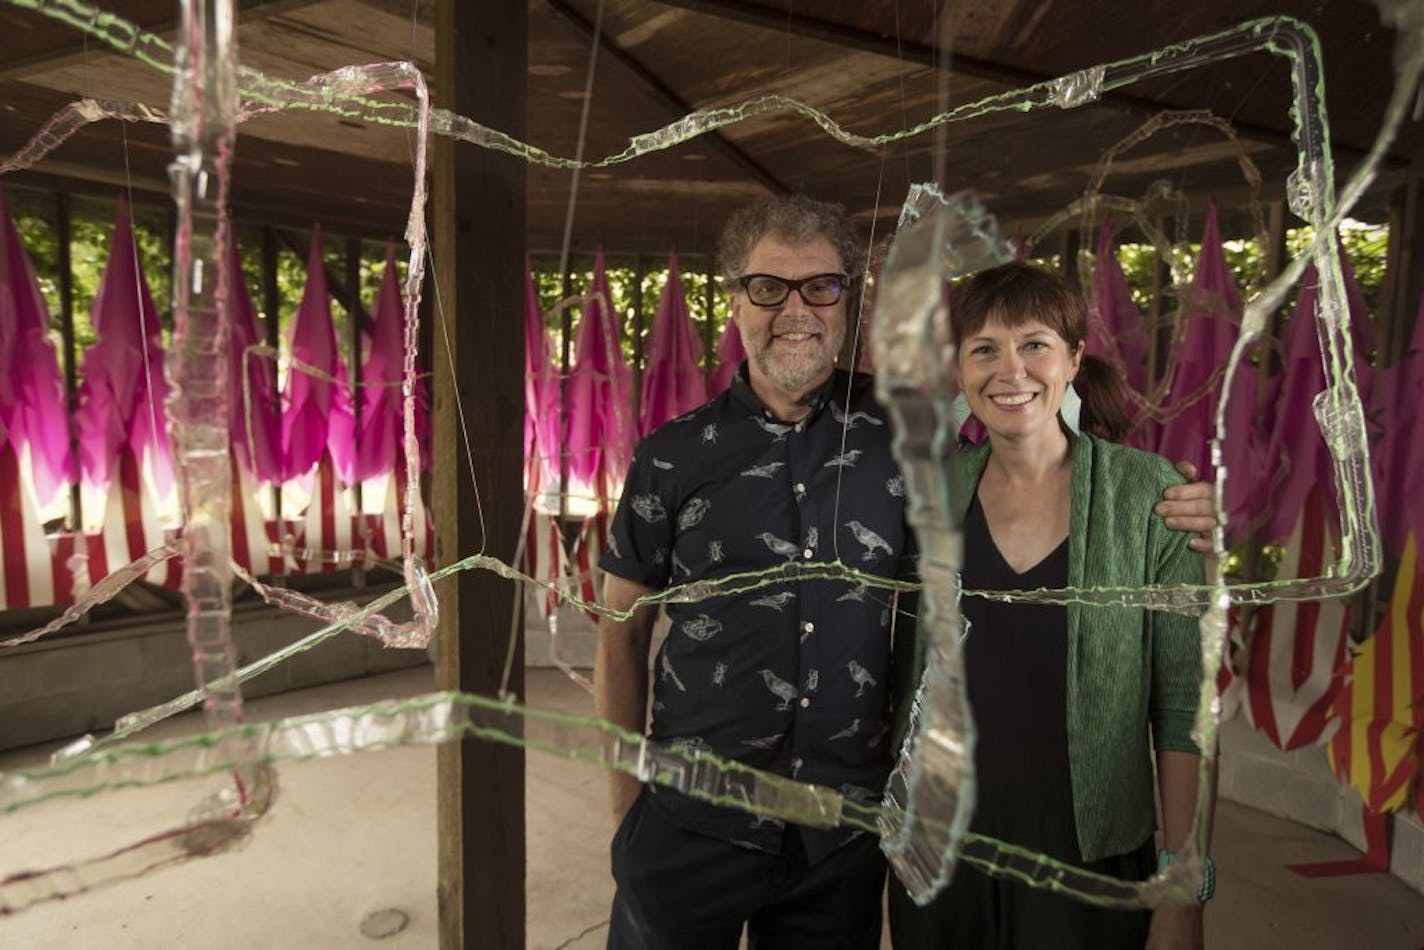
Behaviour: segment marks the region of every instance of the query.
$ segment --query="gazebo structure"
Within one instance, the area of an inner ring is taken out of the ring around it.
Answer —
[[[881,0],[805,4],[806,13],[769,0],[531,0],[487,5],[446,0],[235,0],[241,64],[295,82],[351,64],[413,61],[428,79],[434,105],[509,137],[497,148],[431,136],[430,248],[420,327],[432,453],[424,482],[437,565],[483,551],[509,563],[531,541],[523,479],[527,267],[540,275],[543,307],[583,291],[597,251],[622,273],[616,319],[639,393],[658,296],[651,278],[676,251],[709,377],[726,317],[716,298],[714,251],[719,228],[732,209],[762,194],[801,191],[843,203],[877,249],[890,239],[911,184],[936,180],[945,193],[970,190],[1025,250],[1091,288],[1100,232],[1146,249],[1156,237],[1196,255],[1176,263],[1186,278],[1211,248],[1192,250],[1210,221],[1228,245],[1251,243],[1257,285],[1280,272],[1292,252],[1291,175],[1296,168],[1290,72],[1280,58],[1258,53],[1107,90],[1076,107],[966,117],[904,138],[895,134],[984,99],[1268,16],[1296,16],[1319,35],[1336,181],[1366,159],[1391,98],[1397,31],[1363,0],[1170,4],[1004,0],[959,4]],[[123,195],[145,251],[169,255],[175,226],[169,194],[171,75],[25,3],[0,4],[0,182],[15,212],[50,243],[29,249],[49,304],[67,401],[77,413],[87,329],[81,238],[105,234],[114,194]],[[412,195],[413,131],[347,113],[294,109],[255,116],[238,127],[230,204],[260,324],[244,325],[256,381],[234,384],[238,398],[269,400],[263,427],[280,433],[276,369],[295,373],[279,316],[297,309],[283,294],[308,259],[340,311],[319,329],[332,362],[314,384],[354,392],[353,418],[399,401],[362,396],[384,243],[403,235]],[[0,652],[0,695],[0,750],[110,728],[117,715],[167,700],[192,685],[173,584],[150,572],[147,583],[58,636]],[[384,501],[403,495],[405,473],[351,477],[350,494],[330,489],[342,456],[317,450],[298,473],[241,475],[268,484],[267,509],[244,521],[245,569],[324,601],[369,600],[396,584],[380,566],[400,549]],[[524,751],[472,740],[440,747],[441,945],[506,947],[524,944],[524,805]],[[1424,127],[1416,112],[1397,130],[1352,218],[1388,230],[1382,273],[1371,275],[1373,348],[1360,356],[1378,370],[1405,362],[1424,286]],[[442,580],[435,662],[440,689],[521,696],[525,646],[504,636],[524,623],[509,581],[481,570]],[[1222,769],[1243,801],[1264,785],[1302,788],[1273,806],[1280,813],[1364,842],[1333,778],[1284,753],[1242,753]],[[0,536],[59,537],[46,563],[68,578],[74,553],[124,525],[86,503],[77,485],[24,525],[7,505]],[[269,693],[424,662],[354,636],[340,651],[254,683]],[[1151,265],[1139,293],[1148,391],[1175,358],[1171,261]],[[311,624],[251,601],[234,615],[236,649],[249,661],[297,638]],[[129,115],[92,121],[34,162],[24,152],[51,117],[80,99]],[[46,624],[100,577],[92,562],[81,589],[5,605],[0,640]],[[746,116],[625,160],[618,157],[644,136],[706,108]],[[102,8],[168,41],[180,22],[173,0],[116,0]],[[1375,585],[1335,627],[1364,640],[1384,612],[1386,589]],[[576,306],[549,321],[556,376],[572,367]],[[580,533],[568,517],[568,459],[561,460],[550,520],[555,545]],[[773,107],[776,95],[804,103],[858,140],[847,144],[796,108]],[[1424,849],[1418,815],[1394,820],[1395,845]],[[1262,405],[1281,353],[1266,347],[1258,361]],[[335,548],[366,552],[336,563],[301,553]],[[153,289],[162,321],[172,321],[166,283]],[[351,529],[318,544],[315,532],[331,521]],[[1424,864],[1398,873],[1424,891]],[[146,261],[162,280],[168,261]]]

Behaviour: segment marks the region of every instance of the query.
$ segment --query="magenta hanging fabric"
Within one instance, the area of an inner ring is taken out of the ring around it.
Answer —
[[[404,350],[404,314],[393,242],[387,242],[385,270],[371,310],[368,326],[368,343],[361,374],[362,394],[360,433],[356,446],[352,480],[360,481],[391,473],[401,456],[402,406],[401,384]]]
[[[340,477],[349,481],[354,459],[354,431],[347,374],[341,361],[331,315],[329,293],[323,260],[320,225],[313,228],[304,295],[293,327],[291,351],[293,359],[284,394],[281,420],[284,478],[289,479],[308,473],[328,449]]]
[[[131,449],[141,468],[149,473],[155,493],[162,499],[172,494],[174,476],[171,451],[167,436],[164,403],[169,392],[163,371],[164,357],[160,332],[160,319],[139,262],[130,224],[127,199],[121,193],[117,202],[114,231],[109,254],[90,315],[97,340],[85,351],[75,424],[78,435],[82,478],[87,487],[103,493],[113,480],[117,461],[125,448]]]
[[[1301,292],[1282,335],[1282,372],[1275,388],[1272,426],[1265,456],[1271,463],[1267,483],[1270,488],[1269,514],[1261,540],[1265,543],[1279,543],[1290,535],[1312,489],[1320,490],[1330,510],[1334,512],[1333,462],[1315,421],[1314,400],[1327,383],[1317,331],[1319,280],[1315,265],[1309,266],[1302,279]],[[1369,406],[1371,374],[1365,355],[1374,347],[1374,330],[1362,292],[1340,247],[1354,347],[1353,357],[1361,400]]]
[[[712,373],[709,388],[709,396],[719,394],[729,388],[740,365],[747,357],[736,322],[729,319],[717,345],[717,364]]]
[[[50,504],[75,477],[70,449],[70,430],[64,387],[56,350],[47,334],[49,315],[30,261],[12,219],[3,191],[0,187],[0,286],[0,446],[9,441],[19,454],[28,446],[33,488],[40,506]]]
[[[1197,268],[1182,312],[1186,328],[1173,359],[1173,376],[1155,451],[1174,462],[1192,461],[1203,478],[1213,478],[1209,442],[1215,430],[1215,418],[1227,362],[1239,333],[1240,304],[1238,291],[1223,254],[1214,204],[1208,208]],[[1257,410],[1255,367],[1243,362],[1232,386],[1224,456],[1230,473],[1225,500],[1229,528],[1238,530],[1262,511],[1267,475]]]
[[[1142,314],[1133,301],[1126,278],[1116,254],[1110,224],[1105,220],[1100,228],[1092,286],[1090,331],[1085,352],[1101,357],[1119,369],[1127,383],[1139,394],[1145,391],[1145,365],[1148,352],[1148,339]]]
[[[553,359],[552,342],[540,307],[531,269],[526,257],[525,318],[525,408],[524,451],[526,463],[526,490],[538,491],[551,484],[556,486],[559,476],[560,428],[559,405],[560,383]]]
[[[1397,556],[1402,556],[1409,533],[1413,531],[1417,539],[1424,535],[1424,426],[1419,421],[1424,400],[1424,299],[1421,299],[1410,342],[1404,355],[1396,365],[1376,372],[1371,401],[1375,411],[1370,414],[1383,420],[1383,436],[1374,454],[1379,516],[1383,539],[1388,549]]]
[[[268,356],[255,352],[251,349],[262,344],[256,311],[245,284],[238,247],[235,239],[230,245],[229,272],[232,276],[230,313],[231,317],[230,369],[231,397],[229,405],[230,438],[237,461],[260,482],[279,482],[282,476],[280,419],[276,388],[275,362]]]
[[[611,298],[605,271],[602,247],[596,253],[593,283],[585,302],[575,338],[576,357],[568,385],[568,447],[570,479],[589,489],[600,502],[606,502],[611,488],[622,481],[630,458],[634,431],[631,416],[631,373],[621,351],[617,318],[611,307]]]
[[[650,350],[642,381],[639,435],[645,435],[662,424],[699,406],[707,400],[707,384],[700,366],[702,347],[692,323],[681,281],[676,251],[670,255],[668,277],[663,289],[651,332]]]

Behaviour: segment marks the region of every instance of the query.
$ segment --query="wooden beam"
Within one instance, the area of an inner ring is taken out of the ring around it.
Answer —
[[[522,324],[526,170],[522,161],[498,151],[460,146],[444,138],[433,141],[433,248],[438,292],[435,366],[434,505],[438,562],[445,565],[481,551],[509,562],[517,551],[523,507],[522,454],[524,328]],[[438,747],[437,759],[438,911],[441,949],[525,946],[525,761],[523,748],[472,739]],[[437,104],[520,138],[525,134],[528,19],[527,3],[474,4],[457,0],[438,0],[435,11]],[[524,689],[523,637],[516,639],[508,683],[503,682],[508,632],[522,628],[521,600],[510,584],[491,572],[471,570],[444,579],[437,587],[441,608],[436,650],[436,680],[441,689],[495,696],[502,687],[522,701]],[[462,407],[469,441],[463,436],[457,407]]]
[[[791,34],[924,66],[947,69],[961,75],[1020,88],[1060,77],[1055,75],[939,49],[931,45],[877,33],[785,9],[762,5],[754,0],[655,0],[659,4],[681,8],[705,15],[735,21],[785,34]],[[1178,109],[1184,106],[1110,89],[1094,103],[1146,118],[1164,110]],[[1290,132],[1255,123],[1233,121],[1233,127],[1241,137],[1274,146],[1296,148]],[[1337,159],[1358,160],[1366,155],[1368,148],[1336,142],[1332,146]],[[1381,165],[1398,167],[1403,161],[1387,154]]]
[[[61,47],[12,60],[0,67],[0,80],[21,79],[77,64],[92,56],[116,51],[97,40],[86,37]],[[237,14],[239,23],[270,18],[313,4],[319,0],[237,0]],[[143,31],[170,39],[175,35],[180,23],[179,19],[171,16],[161,21],[135,24]]]
[[[601,49],[635,75],[652,94],[668,108],[675,119],[695,110],[695,106],[685,100],[640,61],[623,49],[604,32],[596,33],[593,24],[564,0],[546,0],[548,6],[576,28],[586,39],[598,41]],[[788,194],[792,189],[719,131],[712,131],[701,137],[714,149],[735,163],[773,193]]]

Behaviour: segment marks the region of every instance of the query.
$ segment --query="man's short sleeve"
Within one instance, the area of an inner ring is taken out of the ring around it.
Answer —
[[[676,487],[669,472],[658,469],[646,440],[638,448],[628,474],[600,564],[604,571],[655,590],[666,587],[670,577],[670,556],[674,539],[673,519],[677,510]]]

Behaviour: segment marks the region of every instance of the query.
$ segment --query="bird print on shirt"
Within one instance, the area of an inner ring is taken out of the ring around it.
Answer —
[[[877,748],[881,741],[885,738],[889,731],[890,727],[888,723],[882,723],[874,733],[872,734],[867,742],[868,748]]]
[[[779,469],[785,466],[785,463],[781,461],[774,461],[766,464],[750,468],[740,473],[742,477],[772,478]]]
[[[684,532],[699,524],[705,517],[711,506],[711,502],[705,498],[693,497],[687,501],[678,513],[677,526],[679,531]]]
[[[652,463],[655,468],[666,471],[670,471],[675,468],[674,464],[655,457],[652,459]]]
[[[796,592],[783,591],[763,596],[749,602],[749,606],[766,607],[780,612],[783,608],[796,599]]]
[[[877,686],[877,681],[869,671],[854,660],[850,660],[847,666],[852,681],[857,684],[858,689],[855,694],[857,698],[862,696],[867,688]]]
[[[794,685],[782,679],[769,669],[762,669],[758,671],[769,691],[780,700],[780,704],[776,707],[776,711],[787,711],[792,700],[796,698],[797,691]]]
[[[761,541],[774,553],[792,559],[796,557],[800,551],[797,545],[776,536],[769,532],[761,532],[754,536]]]
[[[764,431],[773,436],[775,441],[782,441],[792,429],[792,425],[771,422],[758,416],[752,416],[753,421]]]
[[[660,656],[660,680],[665,682],[670,679],[675,687],[682,692],[687,692],[686,687],[677,675],[669,659],[665,649]]]
[[[613,555],[617,559],[622,560],[624,556],[620,549],[616,535],[610,532],[606,541],[606,547]]]
[[[700,614],[681,623],[681,631],[691,638],[699,642],[705,642],[720,633],[723,628],[722,623],[704,614]]]
[[[884,421],[864,411],[856,411],[846,414],[834,400],[831,404],[831,410],[834,420],[847,430],[854,429],[860,421],[865,421],[874,426],[884,426]]]
[[[636,514],[645,521],[649,523],[657,523],[667,519],[667,513],[661,498],[655,494],[642,494],[632,496],[629,503]]]
[[[671,565],[674,574],[685,574],[690,575],[692,571],[681,561],[675,549],[671,556]]]
[[[862,449],[852,449],[844,452],[824,464],[823,467],[837,467],[850,468],[855,466],[859,457],[864,454]]]
[[[828,741],[834,741],[851,738],[855,736],[859,730],[860,724],[860,719],[856,718],[844,729],[828,737]]]
[[[840,596],[836,598],[836,602],[844,602],[849,601],[859,603],[863,603],[869,590],[868,585],[863,583],[851,588]]]
[[[876,558],[878,550],[883,550],[886,555],[893,554],[893,550],[883,537],[857,520],[851,520],[844,525],[851,530],[856,541],[863,545],[865,549],[862,555],[862,560],[872,560]]]
[[[764,750],[772,750],[782,739],[785,733],[777,733],[777,734],[765,737],[742,740],[741,744],[747,746]]]

